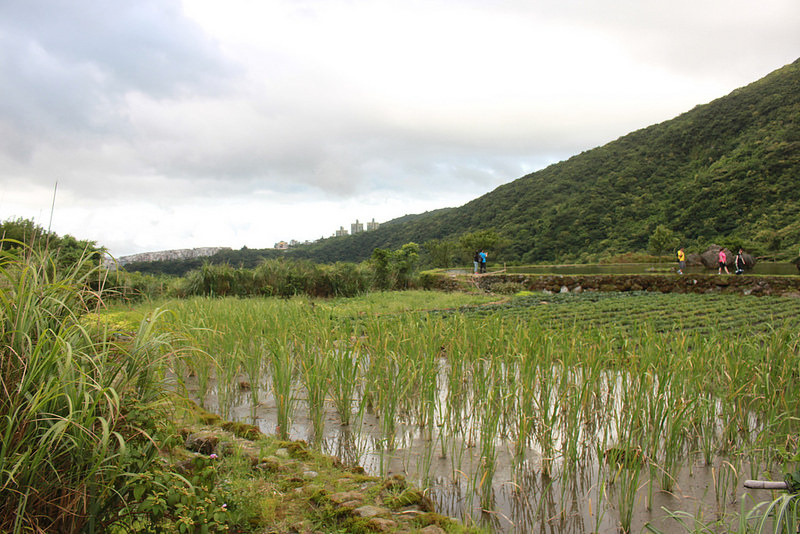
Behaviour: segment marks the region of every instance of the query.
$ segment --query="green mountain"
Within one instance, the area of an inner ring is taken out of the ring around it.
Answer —
[[[433,239],[454,239],[463,234],[483,230],[495,230],[510,242],[495,258],[523,262],[585,260],[611,254],[646,251],[651,234],[660,225],[667,227],[687,250],[703,250],[711,243],[745,247],[755,253],[794,257],[800,244],[800,59],[747,86],[665,122],[650,126],[504,185],[460,207],[436,211],[387,222],[376,231],[325,240],[290,251],[290,255],[321,261],[358,261],[369,257],[375,247],[394,249],[411,240],[420,244]]]
[[[754,255],[794,259],[800,245],[800,59],[755,82],[707,104],[699,106],[671,120],[647,127],[501,186],[462,206],[406,216],[382,224],[378,230],[342,237],[332,237],[285,251],[286,256],[318,262],[359,261],[369,258],[375,248],[396,249],[410,241],[423,245],[432,240],[454,241],[464,234],[489,230],[500,234],[507,244],[500,250],[489,250],[492,260],[530,263],[539,262],[594,261],[604,256],[645,251],[656,228],[663,225],[674,236],[673,247],[684,246],[688,252],[700,252],[713,242],[730,248],[743,246]],[[266,257],[274,257],[279,251],[242,249],[208,261],[250,266]],[[182,273],[190,266],[182,265],[175,272]]]

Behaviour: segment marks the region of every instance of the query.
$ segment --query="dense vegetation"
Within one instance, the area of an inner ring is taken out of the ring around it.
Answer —
[[[418,284],[419,246],[409,242],[397,250],[375,249],[370,259],[359,264],[343,262],[332,264],[319,264],[306,260],[281,257],[273,259],[263,259],[254,267],[234,266],[227,262],[215,263],[208,261],[180,277],[115,269],[109,278],[109,283],[114,289],[118,297],[133,299],[143,296],[154,298],[164,296],[175,297],[210,296],[263,297],[267,296],[288,297],[303,295],[326,298],[355,296],[372,291],[408,289]],[[159,262],[152,262],[149,272],[158,271]]]
[[[132,518],[137,512],[133,493],[143,474],[159,460],[154,438],[159,432],[166,408],[164,382],[166,360],[174,356],[162,336],[154,333],[149,319],[135,335],[121,343],[106,329],[85,320],[89,311],[100,305],[99,294],[89,289],[99,267],[87,255],[69,267],[59,267],[54,254],[25,247],[0,250],[0,386],[3,392],[0,402],[0,532],[98,532],[115,522],[124,508]]]
[[[375,247],[396,248],[409,241],[424,245],[433,240],[457,241],[464,233],[493,229],[507,239],[507,246],[493,250],[493,256],[511,262],[594,261],[606,255],[647,250],[650,237],[661,224],[690,252],[700,252],[713,242],[733,248],[741,245],[756,255],[794,259],[800,239],[800,65],[800,60],[708,104],[699,106],[671,120],[638,131],[507,184],[463,206],[403,218],[383,224],[378,230],[351,236],[331,238],[289,250],[286,255],[319,262],[360,261],[369,257]]]
[[[0,237],[3,241],[2,248],[6,250],[19,250],[27,247],[40,251],[46,248],[53,261],[59,266],[70,267],[83,261],[87,255],[97,259],[104,253],[104,248],[97,245],[95,241],[80,240],[70,235],[59,236],[54,232],[44,229],[31,220],[22,218],[0,221]]]

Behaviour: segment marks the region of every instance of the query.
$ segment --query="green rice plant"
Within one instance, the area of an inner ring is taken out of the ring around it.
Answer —
[[[285,440],[289,439],[295,402],[293,391],[294,371],[294,361],[291,344],[288,334],[284,334],[271,339],[266,340],[266,348],[269,354],[273,396],[276,404],[277,416],[277,432],[280,438]]]
[[[328,356],[332,350],[322,344],[320,347],[310,346],[301,349],[299,362],[300,370],[300,378],[306,392],[306,400],[313,431],[313,442],[315,446],[320,447],[324,433],[325,413],[325,402],[327,395],[331,371],[331,363]]]
[[[714,485],[714,493],[718,516],[724,516],[726,512],[728,503],[728,491],[731,491],[731,500],[735,499],[735,492],[739,478],[738,470],[728,461],[720,463],[719,469],[712,468],[712,477]]]
[[[518,363],[516,367],[518,376],[519,392],[516,396],[516,404],[513,409],[513,413],[517,416],[516,428],[516,435],[514,441],[514,459],[517,464],[521,464],[525,457],[526,451],[530,443],[536,423],[535,404],[535,389],[538,366],[535,357],[531,354],[526,356],[520,354]],[[530,346],[531,340],[524,344]]]
[[[242,368],[243,355],[239,347],[234,347],[233,351],[224,353],[219,356],[216,379],[217,386],[218,404],[220,415],[225,419],[230,419],[232,407],[236,404],[240,396],[240,383],[239,378]]]
[[[556,389],[556,384],[562,370],[557,364],[561,363],[553,361],[546,356],[541,361],[537,376],[534,401],[537,412],[537,422],[534,428],[534,434],[541,451],[542,458],[541,465],[543,476],[550,476],[552,469],[552,465],[556,455],[555,439],[558,422],[558,404],[557,400],[559,393]],[[546,340],[545,352],[549,347],[550,340]]]
[[[381,433],[387,448],[390,452],[395,449],[396,426],[401,398],[403,399],[410,384],[406,372],[406,367],[399,362],[399,356],[394,352],[385,352],[378,354],[372,353],[371,364],[371,373],[375,375],[373,395],[377,398],[376,404],[380,419]]]
[[[717,407],[718,401],[711,395],[707,393],[698,397],[696,402],[697,412],[697,416],[693,423],[694,432],[698,437],[701,451],[706,465],[712,465],[715,456],[718,439],[717,432],[718,428]]]
[[[635,508],[637,493],[639,489],[639,480],[641,473],[641,468],[635,465],[628,467],[620,463],[613,483],[617,486],[618,508],[620,519],[620,527],[623,532],[629,533],[631,528],[633,513]]]
[[[500,393],[497,388],[490,388],[488,392],[488,397],[483,401],[480,419],[480,460],[479,467],[475,473],[476,480],[475,485],[480,494],[480,503],[483,508],[489,510],[493,499],[493,482],[496,470],[497,458],[496,439],[497,431],[502,414],[501,402],[499,398]]]
[[[401,326],[402,331],[416,330],[419,334],[404,340],[402,353],[409,356],[403,365],[407,371],[409,390],[415,392],[412,396],[402,395],[410,401],[409,409],[418,427],[426,433],[427,439],[432,439],[439,388],[438,381],[440,366],[439,359],[442,335],[439,330],[440,322],[427,316],[416,322],[405,321]]]
[[[353,414],[353,408],[358,399],[356,398],[361,365],[360,345],[343,342],[333,349],[330,355],[331,367],[331,393],[334,405],[339,415],[340,423],[344,426],[350,425]]]
[[[564,374],[563,381],[559,388],[559,431],[561,438],[561,453],[563,460],[563,467],[564,471],[574,469],[578,460],[582,427],[581,422],[583,418],[583,396],[587,391],[581,372],[581,368],[574,368]]]
[[[687,533],[696,534],[716,534],[721,531],[730,532],[730,530],[721,530],[725,525],[718,519],[705,524],[701,519],[690,513],[683,511],[672,511],[664,509],[667,517],[677,522]],[[666,534],[662,531],[649,523],[645,523],[644,529],[655,534]],[[745,529],[738,529],[736,532],[740,534],[744,534],[749,531]]]
[[[675,488],[677,474],[680,468],[681,462],[684,458],[684,445],[686,430],[689,424],[690,414],[694,404],[693,399],[677,398],[668,400],[670,408],[664,428],[664,433],[661,442],[661,461],[662,473],[660,486],[665,491],[670,492]]]
[[[174,355],[169,340],[154,329],[163,311],[148,315],[131,338],[94,321],[83,322],[91,306],[102,306],[102,292],[90,289],[102,275],[90,254],[71,265],[58,266],[51,251],[21,248],[17,252],[0,249],[0,386],[4,393],[0,406],[0,527],[3,532],[98,532],[120,518],[128,502],[132,502],[130,476],[148,468],[158,458],[154,438],[169,406],[165,383],[170,360]]]

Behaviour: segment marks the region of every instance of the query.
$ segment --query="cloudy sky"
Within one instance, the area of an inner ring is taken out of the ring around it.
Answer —
[[[94,240],[117,256],[148,251],[206,246],[265,248],[280,240],[315,240],[359,219],[378,221],[464,203],[516,178],[729,93],[800,57],[800,2],[793,0],[293,0],[0,0],[0,221],[24,216],[58,233]]]

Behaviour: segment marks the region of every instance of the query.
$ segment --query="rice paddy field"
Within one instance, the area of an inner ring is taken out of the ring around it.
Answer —
[[[800,298],[647,293],[521,294],[501,301],[486,295],[404,292],[337,300],[196,298],[159,304],[169,311],[168,329],[180,334],[189,356],[175,372],[191,397],[224,417],[256,424],[266,432],[301,440],[379,475],[402,474],[429,494],[441,513],[500,532],[741,532],[774,531],[775,519],[762,520],[779,493],[743,490],[744,479],[779,479],[797,469],[800,422]],[[134,310],[112,310],[109,315],[137,313],[155,305],[143,304]]]

